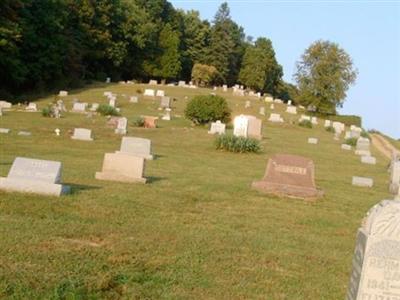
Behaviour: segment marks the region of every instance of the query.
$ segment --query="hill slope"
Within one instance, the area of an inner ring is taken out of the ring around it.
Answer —
[[[39,113],[7,112],[0,119],[0,127],[12,128],[10,135],[0,135],[0,176],[6,176],[15,157],[20,156],[61,161],[63,165],[63,182],[72,186],[73,194],[59,198],[0,192],[1,239],[0,244],[0,295],[4,297],[27,298],[61,298],[68,295],[115,299],[149,298],[154,299],[254,298],[273,299],[343,299],[347,288],[357,229],[364,215],[372,205],[388,197],[387,159],[373,149],[378,162],[375,166],[361,164],[358,155],[340,149],[340,141],[333,141],[333,135],[325,131],[321,121],[318,127],[309,130],[290,123],[300,118],[283,113],[285,106],[276,104],[274,110],[282,113],[285,123],[280,125],[268,123],[269,105],[251,98],[252,108],[244,109],[244,102],[250,98],[231,97],[231,93],[217,92],[227,98],[234,114],[242,113],[258,115],[258,107],[265,104],[267,114],[263,119],[263,152],[259,154],[234,154],[214,150],[213,137],[208,135],[205,127],[193,127],[183,117],[159,122],[160,128],[148,129],[129,127],[128,135],[151,138],[156,160],[147,162],[145,174],[150,180],[146,185],[96,181],[93,174],[101,169],[104,153],[118,151],[121,138],[106,126],[106,118],[99,116],[88,118],[83,115],[69,113],[62,120],[43,118]],[[317,186],[325,191],[325,197],[314,203],[262,195],[250,189],[251,181],[262,179],[268,158],[275,153],[297,154],[314,159]],[[134,95],[141,85],[111,85],[94,87],[74,92],[65,101],[69,109],[74,98],[89,102],[106,102],[103,92],[108,90],[120,94]],[[130,118],[142,114],[158,115],[158,101],[140,99],[140,104],[132,104],[119,95],[118,102],[124,116]],[[187,96],[211,93],[206,89],[191,90],[174,87],[162,87],[166,94],[175,97],[173,115],[182,115]],[[67,132],[75,127],[91,128],[94,133],[95,142],[72,141]],[[371,189],[352,187],[351,175],[373,177],[376,185]],[[17,136],[17,130],[31,130],[32,137]],[[321,142],[317,145],[307,144],[307,137],[317,137]],[[53,98],[37,101],[41,108]],[[54,133],[54,128],[60,128],[62,133],[58,138]]]

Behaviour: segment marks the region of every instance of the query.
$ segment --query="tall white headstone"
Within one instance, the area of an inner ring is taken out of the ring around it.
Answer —
[[[234,129],[233,133],[235,136],[242,137],[247,137],[248,131],[248,118],[243,115],[241,115],[234,118]]]

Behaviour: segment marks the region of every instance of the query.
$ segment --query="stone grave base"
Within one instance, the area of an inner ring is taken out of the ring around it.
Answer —
[[[154,156],[152,155],[145,155],[137,153],[129,153],[121,151],[116,151],[115,154],[125,154],[135,156],[142,157],[147,160],[153,160],[154,158]]]
[[[95,177],[95,178],[99,180],[112,181],[124,182],[131,183],[146,183],[146,178],[142,178],[130,177],[115,173],[105,171],[107,172],[96,172]]]
[[[57,196],[61,196],[62,194],[66,194],[70,192],[70,187],[60,184],[55,184],[43,182],[32,180],[20,179],[8,178],[0,177],[0,189],[13,192],[22,192],[39,194],[44,195]]]
[[[323,196],[324,195],[323,191],[318,190],[313,188],[309,188],[300,186],[289,185],[274,183],[268,183],[264,181],[256,181],[252,183],[252,188],[266,194],[271,194],[283,197],[288,197],[302,199],[307,199],[312,200]]]

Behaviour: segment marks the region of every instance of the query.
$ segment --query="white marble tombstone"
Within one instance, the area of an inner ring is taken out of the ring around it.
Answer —
[[[129,102],[132,103],[138,103],[138,97],[136,96],[131,96]]]
[[[347,144],[342,144],[341,147],[341,149],[349,151],[352,150],[352,146]]]
[[[10,129],[6,128],[0,128],[0,133],[7,134],[11,131]]]
[[[292,114],[297,114],[297,108],[294,106],[288,106],[286,110],[287,113]]]
[[[270,117],[269,117],[268,121],[277,123],[281,123],[284,122],[283,118],[279,115],[281,114],[271,113]]]
[[[93,141],[93,139],[91,136],[91,130],[89,129],[79,128],[75,128],[74,131],[73,136],[71,136],[71,139],[78,140],[89,141]]]
[[[346,298],[348,300],[374,300],[383,299],[385,300],[400,299],[400,287],[399,283],[400,279],[400,200],[384,200],[371,208],[368,213],[357,233],[355,250],[353,255],[352,270]]]
[[[75,112],[84,113],[86,109],[87,105],[87,103],[83,103],[77,102],[73,104],[73,106],[72,111]]]
[[[162,116],[162,120],[169,121],[171,120],[171,109],[167,108],[166,107],[164,115]]]
[[[372,187],[373,185],[373,179],[371,178],[363,177],[353,176],[352,179],[352,185],[356,186],[365,187]]]
[[[365,155],[369,156],[370,154],[370,142],[368,138],[365,138],[361,137],[357,139],[356,149],[355,153],[358,155]]]
[[[311,119],[311,123],[314,125],[318,125],[318,122],[317,117],[312,117]]]
[[[99,104],[97,103],[92,103],[90,109],[90,111],[94,112],[97,111],[97,110],[99,106]]]
[[[125,135],[127,132],[127,125],[128,121],[126,117],[122,117],[117,120],[117,128],[115,129],[115,133],[118,134]]]
[[[62,97],[68,96],[68,92],[66,91],[59,91],[59,96]]]
[[[243,115],[241,115],[234,118],[234,129],[233,134],[238,137],[243,137],[247,138],[248,130],[248,118]]]
[[[155,91],[152,89],[145,89],[144,94],[142,95],[146,96],[153,97],[155,96]]]
[[[24,109],[27,111],[36,112],[37,110],[37,104],[35,103],[30,102],[29,105]]]
[[[164,97],[165,95],[165,91],[163,90],[157,90],[156,92],[156,96],[159,97]]]
[[[259,113],[260,115],[264,115],[265,117],[265,107],[260,107],[259,109]]]
[[[150,80],[149,83],[149,85],[157,85],[158,84],[157,80]]]
[[[116,105],[116,98],[115,97],[111,97],[110,99],[109,97],[109,106],[114,107],[115,109]]]
[[[331,126],[331,121],[329,120],[325,120],[324,127],[326,128],[327,127],[331,127],[332,125]]]
[[[264,100],[266,101],[264,102],[273,102],[273,98],[268,96],[267,97],[266,96]]]
[[[211,123],[211,127],[209,131],[208,130],[208,134],[225,134],[226,125],[220,121],[219,120],[215,122],[213,122]]]
[[[251,102],[250,101],[246,101],[245,104],[245,108],[250,108],[251,106]]]
[[[376,158],[372,156],[361,156],[361,163],[375,165],[376,163]]]
[[[133,137],[123,137],[122,140],[120,150],[115,153],[121,153],[128,154],[141,157],[148,160],[152,160],[153,159],[153,155],[151,153],[151,140],[143,138]]]
[[[59,196],[62,194],[69,192],[69,187],[61,185],[61,174],[62,166],[61,162],[54,161],[33,159],[29,158],[17,157],[14,161],[12,166],[6,178],[0,177],[0,189],[8,191],[19,192],[33,193],[47,195]]]
[[[170,106],[170,97],[165,97],[164,95],[161,99],[160,106],[162,108],[169,108]]]
[[[223,85],[222,88],[223,88],[223,92],[227,92],[228,90],[228,89],[227,85]]]
[[[318,144],[318,139],[316,138],[308,138],[308,143],[311,144]]]

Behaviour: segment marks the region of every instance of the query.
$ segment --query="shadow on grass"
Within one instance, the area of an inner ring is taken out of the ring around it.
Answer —
[[[167,179],[164,177],[160,177],[150,176],[146,176],[146,183],[148,184],[150,184],[160,181]]]
[[[81,191],[90,190],[94,190],[102,188],[99,186],[92,186],[76,184],[62,183],[65,184],[67,186],[69,186],[70,190],[69,194],[72,195],[80,193]]]

